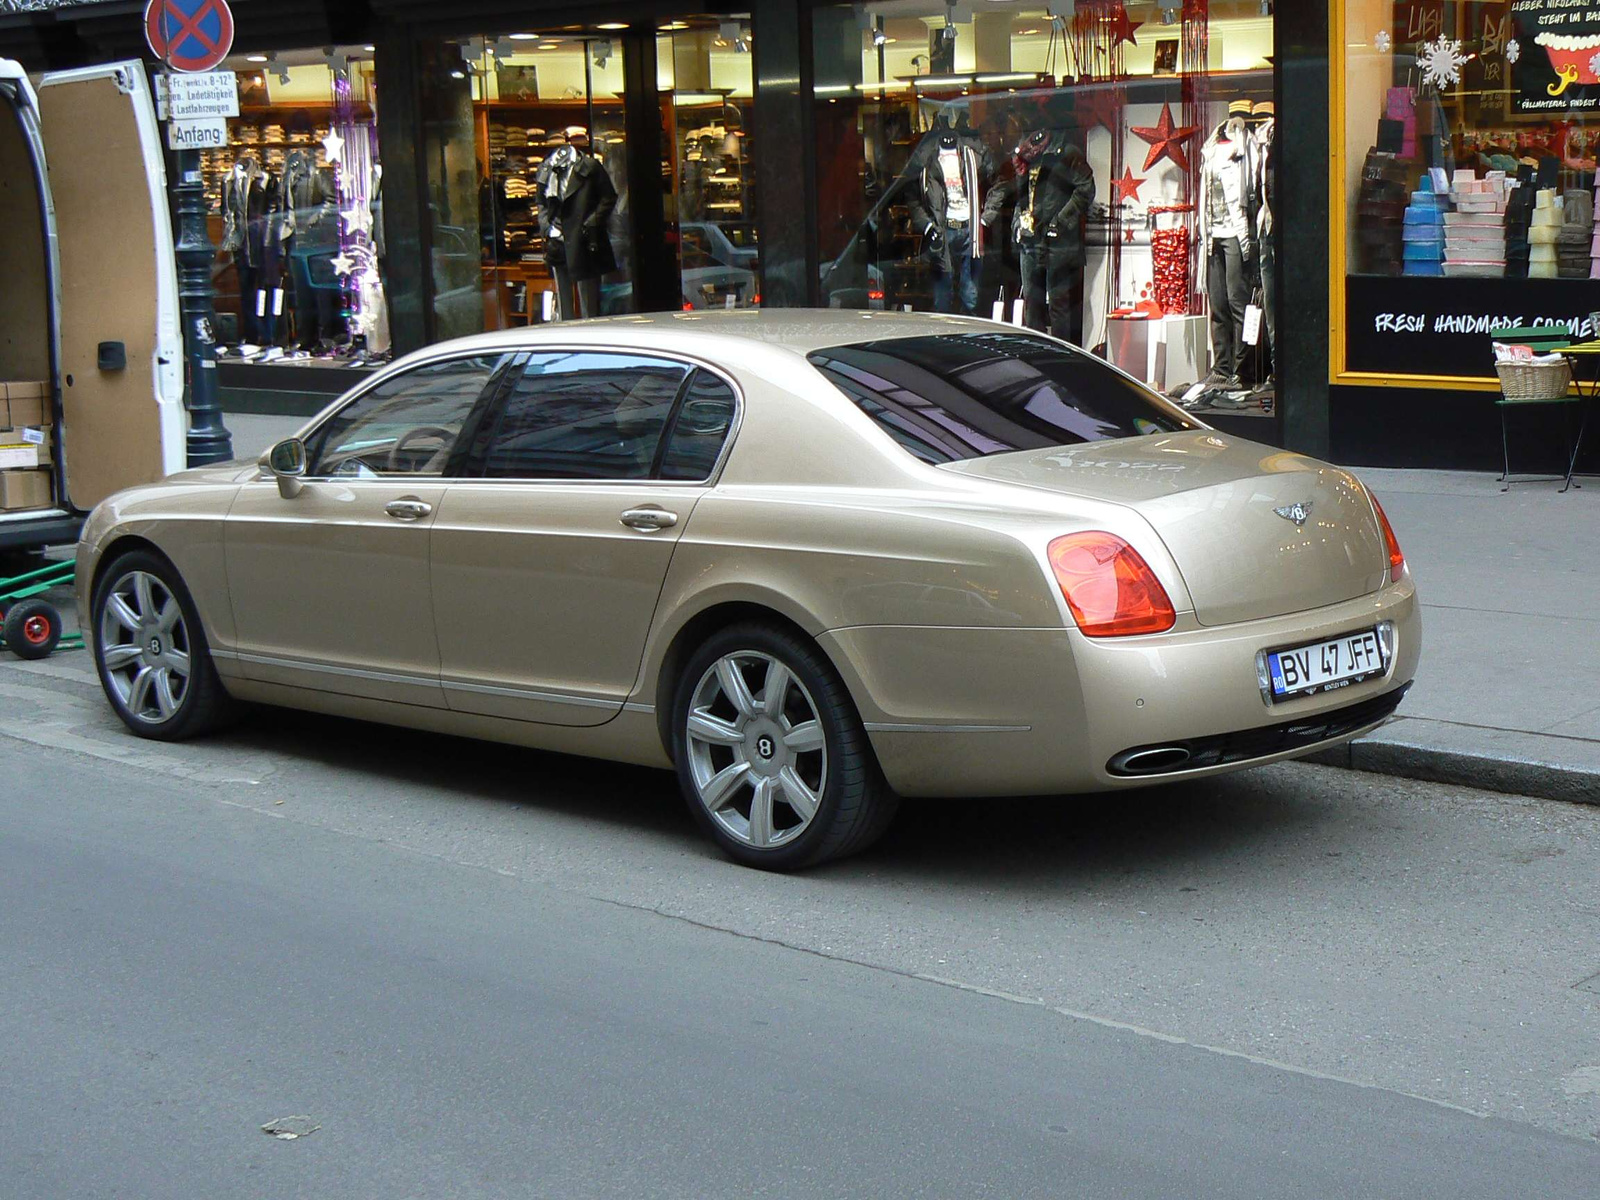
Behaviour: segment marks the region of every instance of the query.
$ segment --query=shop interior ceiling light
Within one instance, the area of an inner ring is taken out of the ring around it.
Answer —
[[[612,42],[608,39],[603,39],[593,43],[593,57],[594,65],[598,68],[604,68],[612,52]]]

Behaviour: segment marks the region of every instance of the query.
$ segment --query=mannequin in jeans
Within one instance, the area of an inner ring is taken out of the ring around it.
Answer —
[[[1213,369],[1205,384],[1230,392],[1241,392],[1240,369],[1245,354],[1244,327],[1254,271],[1255,243],[1251,215],[1253,145],[1247,118],[1251,102],[1238,100],[1231,105],[1229,118],[1213,132],[1202,150],[1200,206],[1202,242],[1205,249],[1213,360]]]
[[[978,306],[980,269],[983,255],[983,197],[994,172],[987,147],[966,122],[964,112],[954,121],[946,114],[941,114],[934,128],[912,156],[914,174],[909,202],[911,226],[923,235],[924,252],[933,266],[934,307],[937,311],[975,315]]]

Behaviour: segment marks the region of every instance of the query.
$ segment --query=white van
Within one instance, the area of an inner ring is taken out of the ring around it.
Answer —
[[[0,552],[75,541],[83,517],[99,500],[124,487],[160,478],[184,467],[187,420],[182,404],[183,364],[175,264],[163,161],[149,83],[141,63],[126,62],[29,78],[19,64],[0,57],[0,386]]]

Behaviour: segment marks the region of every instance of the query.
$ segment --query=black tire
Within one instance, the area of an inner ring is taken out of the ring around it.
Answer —
[[[230,722],[237,714],[237,705],[225,690],[213,664],[198,611],[176,568],[164,557],[147,550],[136,550],[123,554],[101,568],[91,601],[92,637],[97,672],[109,702],[125,725],[138,736],[165,741],[176,741],[208,733]],[[175,639],[164,648],[170,650],[179,645],[188,658],[188,679],[169,716],[138,715],[130,709],[107,663],[108,645],[102,631],[106,628],[105,613],[114,591],[137,571],[152,578],[162,592],[176,602],[181,612],[181,643]]]
[[[672,746],[681,788],[693,818],[729,857],[747,866],[776,871],[797,870],[858,853],[876,841],[890,825],[900,800],[886,784],[856,709],[842,680],[814,642],[776,625],[753,622],[735,625],[716,633],[690,655],[675,686],[671,716]],[[822,735],[825,768],[814,813],[800,831],[783,844],[759,848],[731,832],[702,799],[689,744],[689,718],[697,694],[723,659],[740,655],[778,661],[801,687],[799,698],[813,711]]]
[[[20,658],[33,660],[46,658],[56,647],[60,640],[62,629],[61,614],[52,604],[38,599],[29,599],[16,603],[6,612],[2,635],[6,648]]]

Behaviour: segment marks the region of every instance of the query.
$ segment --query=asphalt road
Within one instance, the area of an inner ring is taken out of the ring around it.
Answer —
[[[1118,801],[919,804],[870,856],[800,877],[765,876],[727,865],[698,840],[665,775],[315,718],[266,714],[223,738],[170,748],[128,738],[95,697],[82,655],[0,668],[0,1197],[409,1196],[1593,1197],[1600,1163],[1600,811],[1293,766]],[[268,1138],[259,1126],[294,1114],[321,1126],[297,1142]]]

